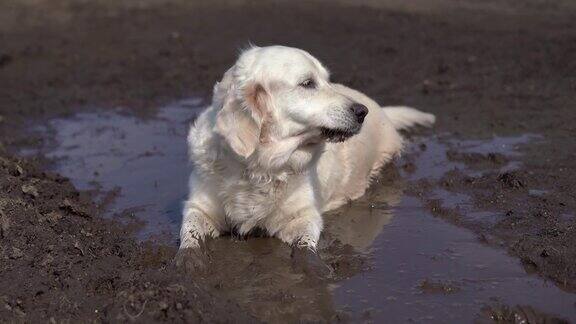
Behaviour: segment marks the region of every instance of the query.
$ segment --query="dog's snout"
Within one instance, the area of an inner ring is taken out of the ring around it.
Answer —
[[[359,123],[363,123],[364,120],[367,114],[368,114],[368,110],[366,106],[365,106],[361,104],[355,103],[350,106],[351,111],[352,111],[356,118]]]

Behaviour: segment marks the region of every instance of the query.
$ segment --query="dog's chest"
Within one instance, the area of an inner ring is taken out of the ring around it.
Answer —
[[[222,199],[228,220],[236,225],[251,222],[256,226],[259,221],[269,216],[277,210],[278,203],[285,195],[287,183],[279,181],[279,180],[261,183],[256,183],[246,180],[238,180],[228,182]]]

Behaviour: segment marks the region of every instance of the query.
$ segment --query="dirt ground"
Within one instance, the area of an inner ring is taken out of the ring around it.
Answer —
[[[281,44],[304,48],[324,62],[332,71],[332,79],[359,89],[384,104],[407,104],[437,114],[436,133],[448,133],[462,139],[535,133],[543,139],[525,148],[520,170],[503,174],[495,172],[476,177],[454,172],[441,179],[444,190],[468,193],[474,197],[474,204],[503,216],[503,220],[491,225],[468,222],[429,201],[429,208],[435,215],[476,232],[488,244],[501,247],[522,260],[526,270],[554,280],[560,288],[573,292],[576,288],[576,59],[576,11],[570,2],[494,0],[481,5],[473,1],[415,1],[412,7],[397,1],[339,2],[240,2],[124,1],[10,0],[0,2],[0,321],[92,320],[105,321],[250,321],[270,319],[263,309],[247,309],[238,302],[243,296],[228,296],[221,291],[228,278],[193,278],[172,267],[174,248],[135,242],[126,226],[102,218],[89,193],[79,193],[66,178],[45,171],[47,163],[44,159],[24,159],[14,156],[16,148],[43,140],[24,131],[31,123],[96,107],[132,106],[135,114],[151,115],[160,103],[193,95],[206,97],[241,48],[250,42],[260,45]],[[451,154],[449,158],[470,165],[498,163],[497,156]],[[291,305],[284,320],[297,319],[297,303],[291,304],[289,296],[269,296],[271,302]],[[322,310],[312,320],[338,320],[343,318],[330,310]],[[509,308],[492,317],[505,322],[513,320],[517,309]],[[425,196],[425,181],[407,190]],[[534,189],[545,193],[533,196]]]

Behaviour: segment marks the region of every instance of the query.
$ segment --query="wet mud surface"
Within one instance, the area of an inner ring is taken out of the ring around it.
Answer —
[[[69,181],[61,176],[42,171],[28,161],[4,157],[0,157],[0,184],[2,191],[0,202],[0,270],[1,274],[0,317],[3,322],[58,322],[63,320],[113,322],[148,321],[185,321],[190,322],[211,321],[253,321],[232,302],[225,301],[189,279],[189,274],[180,273],[172,268],[171,261],[173,254],[171,249],[136,243],[130,230],[114,221],[107,221],[97,216],[96,208],[88,194],[80,194]]]
[[[335,270],[325,283],[312,282],[293,268],[287,246],[268,238],[222,238],[209,244],[210,271],[202,276],[209,284],[265,320],[276,321],[282,318],[320,320],[333,313],[347,321],[446,321],[471,322],[481,317],[483,308],[495,305],[525,305],[574,321],[576,296],[562,290],[551,281],[526,272],[520,261],[487,244],[486,237],[454,225],[466,225],[472,228],[491,228],[504,219],[501,214],[476,206],[471,195],[461,190],[449,190],[441,184],[455,172],[478,179],[493,171],[501,175],[499,179],[512,187],[523,185],[512,175],[522,167],[522,148],[543,141],[541,136],[533,134],[477,140],[458,140],[447,134],[413,137],[403,157],[387,168],[363,198],[327,215],[321,251],[323,259]],[[135,235],[139,240],[177,247],[182,205],[187,193],[186,175],[190,172],[185,141],[187,127],[204,107],[201,100],[187,99],[160,108],[156,115],[144,119],[126,115],[123,109],[92,113],[81,113],[73,117],[50,120],[47,124],[31,127],[37,136],[54,139],[43,146],[23,149],[21,155],[40,155],[51,159],[53,170],[69,178],[77,188],[99,192],[93,198],[100,202],[106,218],[117,218],[128,215],[141,226],[135,228]],[[277,295],[304,299],[309,305],[295,300],[288,310],[275,304]],[[533,190],[532,195],[544,195],[545,191]],[[290,314],[299,308],[299,315]]]
[[[246,4],[155,2],[136,4],[50,2],[22,3],[3,3],[0,43],[8,45],[0,49],[0,269],[0,318],[4,320],[199,321],[274,321],[513,322],[576,321],[576,211],[575,142],[576,30],[573,10],[556,1],[542,10],[532,2],[494,1],[488,8],[435,4],[435,10],[408,10],[389,1],[387,6],[348,6],[344,4]],[[407,134],[412,143],[403,157],[387,168],[365,197],[326,216],[327,227],[321,242],[321,257],[335,272],[319,283],[292,266],[289,249],[275,239],[226,237],[209,242],[210,272],[194,275],[173,267],[181,199],[186,195],[186,127],[206,101],[207,93],[233,60],[237,49],[250,41],[260,45],[280,43],[309,49],[332,69],[334,79],[362,90],[384,104],[405,103],[437,114],[439,121],[435,130]]]

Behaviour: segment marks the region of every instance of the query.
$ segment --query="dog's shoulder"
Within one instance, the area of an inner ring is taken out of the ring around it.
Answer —
[[[203,168],[207,167],[217,159],[217,140],[213,131],[215,118],[217,111],[211,106],[210,106],[198,116],[198,118],[191,124],[187,138],[190,160],[197,166]]]

